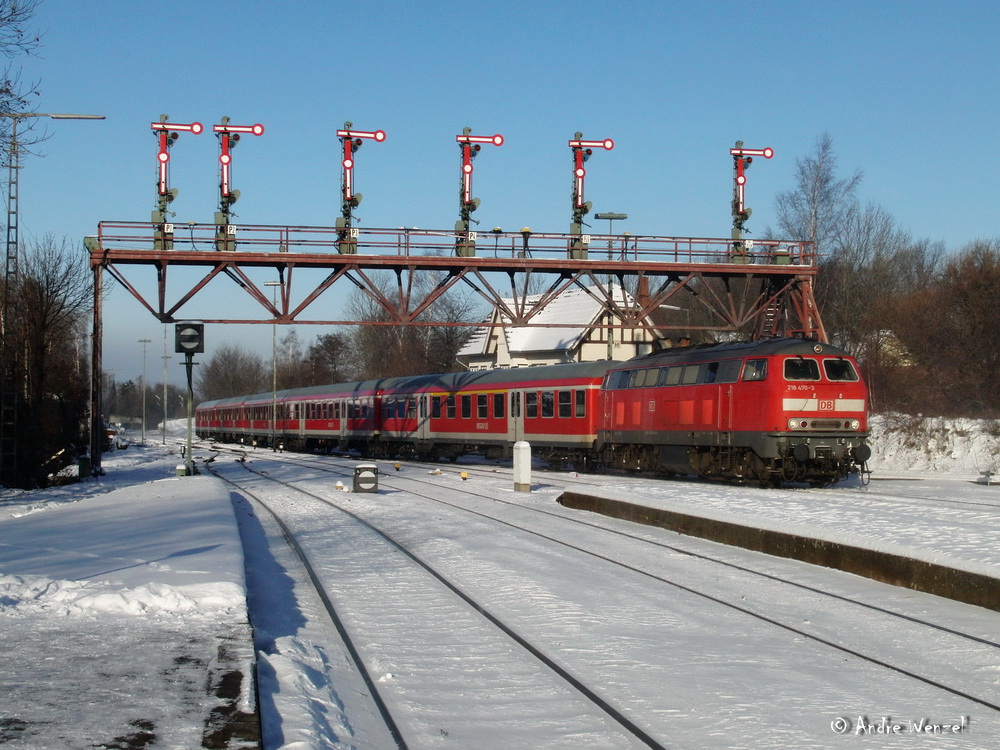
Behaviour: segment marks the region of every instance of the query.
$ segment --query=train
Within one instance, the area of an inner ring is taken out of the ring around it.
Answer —
[[[618,470],[673,475],[690,475],[771,486],[798,482],[820,487],[866,471],[871,452],[868,442],[868,392],[856,360],[837,346],[799,338],[774,339],[668,348],[625,361],[586,362],[398,377],[282,390],[203,402],[196,408],[196,431],[200,438],[313,452],[355,450],[375,459],[414,458],[440,461],[478,452],[489,459],[510,457],[514,443],[527,440],[534,456],[557,468],[572,466],[579,471]]]

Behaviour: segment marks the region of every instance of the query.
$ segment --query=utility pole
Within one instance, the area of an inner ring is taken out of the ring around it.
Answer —
[[[141,444],[145,446],[146,409],[146,344],[151,343],[151,339],[141,339],[137,342],[143,344],[143,366],[141,383],[142,393]]]

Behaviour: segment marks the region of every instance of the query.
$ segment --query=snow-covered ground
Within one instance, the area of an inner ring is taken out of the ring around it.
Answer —
[[[50,490],[0,495],[0,650],[0,744],[16,748],[89,747],[198,747],[211,729],[212,710],[220,703],[214,689],[206,689],[206,675],[248,674],[243,553],[228,490],[210,477],[175,477],[180,456],[151,438],[146,444],[104,455],[105,477]],[[914,553],[996,573],[1000,565],[997,506],[989,507],[1000,489],[971,484],[982,471],[997,467],[998,439],[990,434],[992,425],[969,421],[915,424],[905,419],[876,420],[874,480],[867,490],[854,482],[828,492],[768,492],[774,503],[762,508],[760,492],[718,486],[684,485],[685,501],[708,512],[771,516],[773,522],[868,536],[871,544],[914,549]],[[267,679],[298,695],[270,696],[264,709],[314,729],[330,718],[308,714],[316,694],[337,701],[335,686],[324,685],[328,657],[309,646],[311,622],[299,619],[295,638],[282,641],[286,651],[269,655]],[[908,495],[919,496],[921,486],[950,481],[957,492],[973,491],[984,501],[982,525],[922,529],[919,507],[880,497],[882,478],[924,479],[909,484]],[[288,727],[279,737],[300,743],[288,746],[340,746]],[[252,686],[244,679],[238,704],[244,711],[253,708]],[[274,591],[256,591],[250,597],[274,605]],[[960,747],[977,747],[974,734],[959,735]],[[663,500],[651,489],[645,496],[652,505]],[[630,483],[620,489],[636,500],[636,488]],[[923,739],[940,745],[941,736]]]
[[[154,747],[201,747],[204,737],[232,730],[221,725],[221,709],[253,712],[252,655],[246,611],[242,548],[228,492],[210,477],[176,477],[177,455],[153,442],[105,455],[105,477],[49,490],[8,494],[0,505],[0,726],[0,745],[15,748]]]

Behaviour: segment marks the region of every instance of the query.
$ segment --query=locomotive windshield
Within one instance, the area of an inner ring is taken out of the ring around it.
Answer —
[[[859,377],[852,363],[845,359],[828,359],[824,360],[824,368],[827,379],[833,381],[848,381],[853,382],[858,381]]]
[[[795,381],[812,380],[820,380],[820,375],[818,361],[799,357],[786,359],[784,363],[784,372],[785,380]]]

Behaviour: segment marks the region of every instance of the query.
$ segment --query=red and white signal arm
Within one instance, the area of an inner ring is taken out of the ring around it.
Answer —
[[[344,152],[342,163],[344,171],[344,200],[350,201],[353,196],[353,169],[354,165],[353,152],[355,139],[370,139],[380,143],[386,140],[386,134],[383,130],[371,131],[359,131],[343,129],[337,131],[337,136],[341,138],[343,145]]]
[[[774,152],[772,148],[768,147],[763,149],[755,149],[733,148],[729,150],[732,156],[762,156],[765,158],[769,159],[774,156]]]
[[[599,141],[577,140],[569,140],[569,146],[575,148],[603,148],[606,150],[612,150],[614,147],[614,141],[610,138]]]

